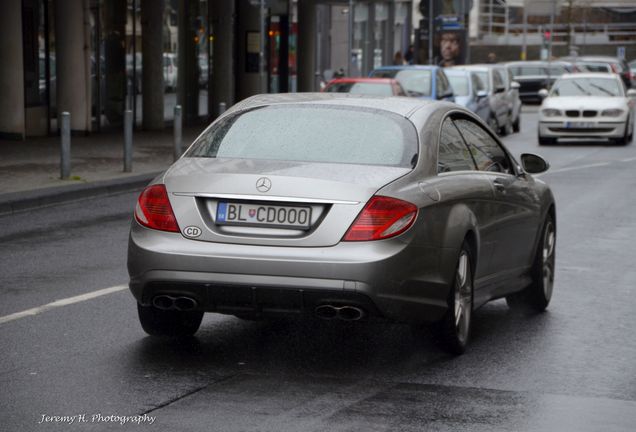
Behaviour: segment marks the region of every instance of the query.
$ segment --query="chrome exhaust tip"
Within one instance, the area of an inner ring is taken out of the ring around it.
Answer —
[[[170,296],[166,295],[161,295],[154,297],[154,298],[152,302],[153,306],[161,310],[169,310],[173,308],[174,306],[174,298]]]
[[[194,310],[197,306],[197,301],[189,297],[178,297],[174,299],[174,307],[176,310],[183,311],[189,311]]]
[[[347,321],[357,321],[363,318],[365,314],[364,310],[360,308],[353,306],[345,306],[338,308],[338,318]]]
[[[325,304],[327,305],[321,305],[315,308],[315,312],[316,316],[322,319],[329,320],[337,318],[346,321],[356,321],[362,319],[365,315],[365,311],[359,307],[353,306],[336,306]]]
[[[314,313],[315,311],[316,316],[322,319],[329,320],[336,318],[338,315],[338,311],[334,306],[330,305],[323,305],[316,307]]]

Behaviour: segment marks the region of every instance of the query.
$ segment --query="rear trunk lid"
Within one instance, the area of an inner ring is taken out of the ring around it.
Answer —
[[[381,166],[240,159],[182,158],[169,169],[164,180],[177,221],[183,235],[195,240],[228,243],[277,246],[299,246],[314,247],[335,245],[340,241],[366,203],[378,189],[410,172],[411,168]]]

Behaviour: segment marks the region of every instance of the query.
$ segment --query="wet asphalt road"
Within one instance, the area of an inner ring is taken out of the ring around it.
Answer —
[[[196,337],[183,341],[155,340],[145,336],[138,323],[133,297],[125,290],[0,324],[0,431],[75,430],[250,431],[636,431],[636,245],[636,142],[624,148],[595,143],[539,148],[536,143],[536,113],[525,113],[521,132],[503,140],[516,155],[525,151],[542,153],[553,166],[542,178],[552,186],[557,200],[558,238],[555,292],[549,311],[535,317],[511,314],[502,300],[491,303],[474,313],[473,339],[466,354],[455,359],[436,348],[427,336],[414,334],[406,326],[379,324],[247,322],[231,317],[208,314]],[[125,283],[127,232],[136,192],[0,217],[0,317],[58,300]],[[146,415],[154,418],[154,424],[122,423],[117,416]],[[72,425],[49,419],[42,416],[76,416]]]

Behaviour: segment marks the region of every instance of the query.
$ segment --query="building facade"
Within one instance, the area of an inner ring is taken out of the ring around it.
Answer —
[[[76,133],[91,133],[122,127],[125,110],[132,110],[136,128],[160,129],[173,119],[175,105],[181,105],[185,123],[206,122],[217,115],[221,102],[228,106],[253,94],[319,90],[322,83],[340,69],[352,76],[366,75],[373,67],[392,63],[399,51],[400,57],[408,50],[412,29],[412,1],[396,0],[335,1],[319,0],[3,0],[3,12],[0,16],[0,116],[0,137],[17,139],[58,134],[58,114],[66,111],[71,114],[71,129]]]

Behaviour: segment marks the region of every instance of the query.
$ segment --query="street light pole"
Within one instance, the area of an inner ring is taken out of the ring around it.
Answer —
[[[354,5],[353,0],[349,0],[348,11],[348,46],[347,50],[348,54],[347,71],[347,76],[350,77],[352,76],[352,65],[353,57],[352,53],[353,47],[353,37],[354,15]]]
[[[556,4],[557,0],[552,0],[552,9],[550,17],[550,37],[548,41],[548,62],[551,62],[552,56],[552,54],[553,40],[555,36],[554,31],[554,27],[556,11]]]
[[[260,9],[260,36],[259,59],[260,89],[261,93],[267,93],[267,78],[265,68],[265,40],[266,36],[265,29],[265,17],[266,13],[265,4],[265,0],[260,0],[259,11]]]
[[[527,60],[527,1],[524,2],[523,15],[523,28],[522,43],[522,47],[521,60],[523,61]]]
[[[429,0],[429,19],[428,28],[429,26],[428,33],[428,52],[429,64],[433,64],[433,13],[434,15],[433,4],[434,4],[433,0]]]

